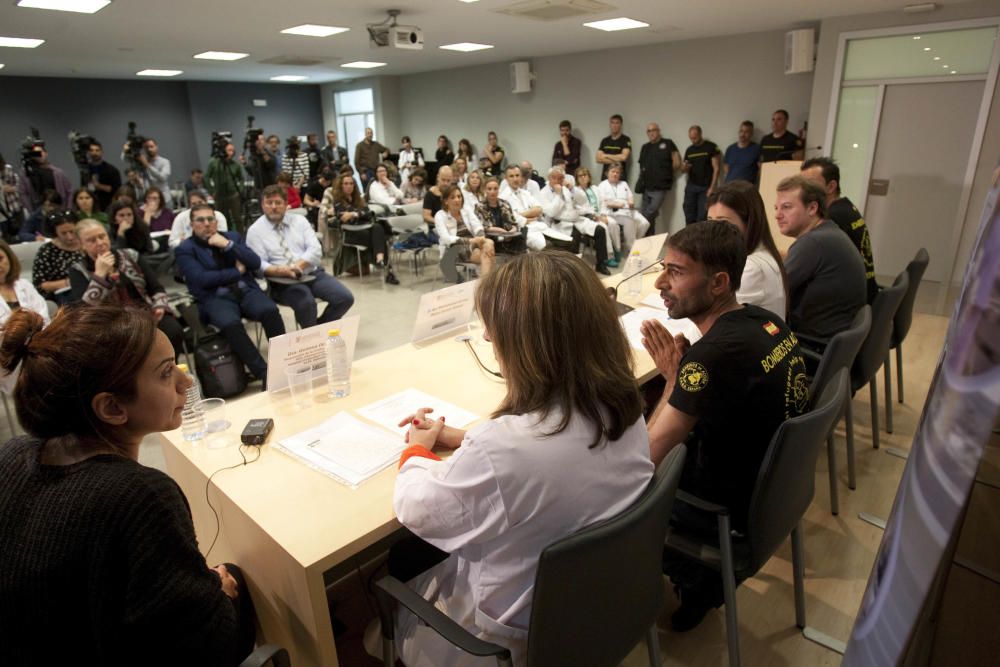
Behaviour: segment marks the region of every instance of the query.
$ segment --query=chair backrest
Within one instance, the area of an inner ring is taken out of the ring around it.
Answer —
[[[773,437],[760,467],[748,514],[747,539],[750,555],[750,567],[754,573],[771,557],[799,522],[813,499],[816,463],[818,454],[842,412],[848,388],[848,370],[843,368],[837,372],[821,394],[814,408],[805,414],[786,420],[778,429]]]
[[[893,319],[893,330],[889,347],[894,348],[903,342],[908,332],[912,322],[912,316],[916,295],[925,271],[929,263],[929,254],[925,248],[921,248],[905,269],[909,280],[909,286],[903,299]]]
[[[657,470],[649,486],[635,503],[615,517],[590,526],[547,547],[541,554],[536,577],[528,639],[527,662],[529,666],[573,665],[577,667],[612,667],[620,663],[655,621],[663,604],[662,552],[670,515],[686,453],[684,446],[680,445],[673,449]]]
[[[850,369],[870,329],[871,323],[871,308],[866,304],[857,313],[850,327],[832,337],[826,347],[810,387],[810,406],[815,405],[824,389],[841,368]]]
[[[851,370],[851,390],[856,391],[866,384],[877,372],[885,361],[889,351],[889,345],[893,327],[893,319],[909,286],[908,274],[904,271],[898,275],[892,286],[881,289],[872,304],[872,323],[868,334],[858,353]]]

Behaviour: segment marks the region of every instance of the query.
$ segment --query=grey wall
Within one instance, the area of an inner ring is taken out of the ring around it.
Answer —
[[[706,137],[724,148],[735,139],[740,121],[750,118],[758,127],[758,137],[770,131],[770,115],[776,107],[789,109],[792,127],[797,131],[807,117],[812,86],[812,74],[784,75],[783,70],[784,32],[778,31],[707,40],[696,40],[532,59],[536,80],[532,93],[510,94],[508,65],[504,63],[401,77],[399,85],[403,110],[399,134],[410,134],[415,144],[433,151],[438,134],[445,133],[455,142],[466,136],[478,150],[488,130],[496,130],[509,159],[529,159],[541,173],[549,164],[560,120],[568,118],[584,145],[583,164],[593,167],[597,142],[608,133],[608,118],[613,112],[622,114],[637,157],[639,147],[645,140],[645,123],[657,120],[665,136],[673,139],[683,154],[689,125],[701,124]],[[669,218],[671,230],[683,226],[682,202],[683,176],[666,203],[657,227],[665,231],[664,217]],[[384,137],[387,142],[398,142],[398,137]],[[630,174],[634,183],[635,167]]]
[[[256,126],[284,137],[322,131],[319,86],[305,85],[109,80],[21,77],[1,77],[4,103],[0,107],[0,151],[9,163],[17,163],[20,145],[32,125],[38,127],[50,153],[50,161],[65,170],[75,184],[78,178],[66,135],[72,130],[94,136],[104,144],[106,159],[120,168],[119,152],[127,134],[127,121],[136,121],[139,134],[156,138],[162,154],[172,162],[172,181],[184,181],[192,168],[208,164],[211,130],[232,130],[237,143],[241,142],[248,113],[257,116]],[[267,99],[268,107],[252,108],[253,98]]]

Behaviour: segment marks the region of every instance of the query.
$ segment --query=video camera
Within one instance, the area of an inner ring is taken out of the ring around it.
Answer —
[[[253,115],[247,117],[247,126],[245,132],[243,149],[244,153],[254,153],[257,140],[264,132],[262,128],[257,128],[253,127],[255,118]]]
[[[139,159],[143,152],[146,138],[136,133],[136,122],[128,122],[127,149],[124,153],[126,161],[128,162],[130,167],[136,170],[141,170],[143,166]]]
[[[227,131],[221,132],[217,131],[213,131],[211,137],[211,157],[220,159],[221,160],[226,158],[226,146],[232,142],[232,132]]]
[[[45,141],[40,138],[39,130],[33,126],[30,129],[31,134],[23,140],[20,150],[20,156],[22,165],[29,174],[35,165],[36,167],[36,160],[42,158],[45,145]]]
[[[68,135],[71,151],[75,162],[80,169],[84,171],[89,171],[89,158],[88,154],[90,145],[97,141],[90,135],[83,135],[75,131],[71,131]]]

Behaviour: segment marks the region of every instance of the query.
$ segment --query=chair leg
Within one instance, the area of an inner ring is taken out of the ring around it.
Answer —
[[[364,281],[364,274],[362,264],[362,253],[360,247],[355,247],[357,255],[357,264],[359,279],[359,281]]]
[[[901,405],[904,401],[903,376],[902,346],[902,341],[897,346],[895,351],[896,355],[898,401]]]
[[[384,636],[381,639],[383,663],[384,667],[394,667],[396,661],[394,641],[391,639]]]
[[[846,399],[844,416],[845,418],[845,430],[846,434],[845,439],[847,455],[848,475],[848,486],[850,490],[856,490],[856,484],[855,451],[854,442],[853,419],[853,397],[848,395]]]
[[[502,658],[498,656],[497,661],[498,667],[513,667],[513,663],[511,658]]]
[[[801,522],[796,525],[791,534],[793,567],[793,582],[795,601],[795,608],[796,624],[799,629],[804,629],[806,625],[806,621],[804,591],[804,557],[801,532]]]
[[[891,366],[891,355],[887,354],[884,365],[885,373],[884,381],[885,391],[886,431],[891,434],[893,430],[892,397]]]
[[[835,441],[832,430],[827,439],[828,464],[829,472],[830,493],[831,513],[834,515],[839,514],[839,495],[837,483],[837,479]]]
[[[877,381],[877,377],[872,377],[869,383],[871,408],[871,421],[873,448],[878,449],[880,444],[879,439],[879,415]]]
[[[656,623],[654,622],[647,631],[646,636],[646,642],[650,667],[661,667],[662,661],[660,650]]]
[[[718,520],[719,537],[722,559],[722,574],[727,632],[727,641],[730,667],[739,667],[741,663],[738,622],[736,603],[736,592],[734,564],[730,531],[730,524],[728,515],[719,515]]]

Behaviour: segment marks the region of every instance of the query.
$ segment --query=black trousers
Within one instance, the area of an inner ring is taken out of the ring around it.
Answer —
[[[607,248],[607,229],[602,225],[597,225],[594,231],[593,237],[595,245],[596,261],[596,266],[600,267],[605,265],[608,259]],[[583,235],[575,226],[571,235],[573,239],[572,252],[576,254],[580,252],[580,247]]]

